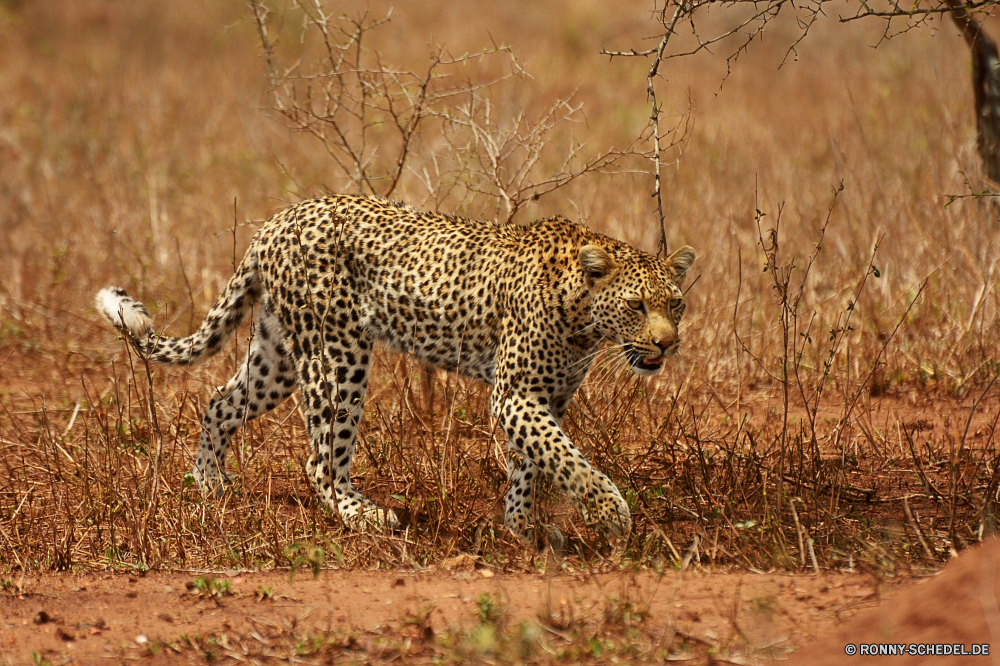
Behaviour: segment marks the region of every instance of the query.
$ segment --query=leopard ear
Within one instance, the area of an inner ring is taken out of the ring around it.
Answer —
[[[687,272],[693,263],[696,257],[696,253],[694,249],[689,246],[683,246],[666,258],[666,262],[676,276],[675,280],[679,283],[683,282]]]
[[[579,259],[584,275],[587,280],[589,285],[594,281],[602,280],[609,275],[615,269],[617,265],[609,254],[601,247],[594,245],[585,245],[579,251]]]

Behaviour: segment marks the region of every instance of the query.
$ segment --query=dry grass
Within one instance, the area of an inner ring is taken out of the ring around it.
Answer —
[[[570,557],[589,567],[628,561],[788,568],[859,567],[881,574],[936,564],[991,530],[999,476],[994,435],[998,336],[997,215],[989,200],[963,199],[946,207],[947,195],[982,190],[964,45],[949,26],[912,33],[872,50],[880,26],[825,22],[799,47],[800,61],[777,69],[787,44],[780,24],[744,56],[719,93],[725,63],[707,56],[667,63],[666,112],[680,117],[692,99],[694,128],[664,180],[669,242],[698,248],[681,357],[660,379],[645,381],[596,368],[566,418],[569,435],[626,493],[637,520],[624,548],[606,549],[555,497],[551,512],[572,536]],[[293,401],[246,429],[232,457],[238,481],[226,497],[206,500],[186,480],[208,390],[230,376],[250,333],[243,332],[227,354],[194,369],[144,368],[116,342],[90,306],[93,293],[109,282],[122,283],[154,309],[157,324],[171,334],[187,333],[217,295],[258,221],[289,201],[344,186],[321,147],[272,119],[254,24],[241,5],[199,2],[109,4],[90,2],[0,3],[0,328],[0,557],[5,567],[262,567],[287,564],[290,544],[313,541],[356,567],[424,564],[464,550],[518,566],[532,562],[502,529],[503,449],[485,410],[486,387],[436,374],[433,415],[424,410],[422,368],[390,354],[378,357],[355,469],[365,494],[409,516],[409,530],[390,536],[344,533],[315,501],[302,469],[307,441]],[[533,77],[503,89],[495,110],[503,118],[538,113],[570,93],[585,106],[572,135],[597,150],[626,145],[646,124],[643,68],[597,56],[601,47],[628,48],[653,31],[643,2],[612,12],[596,1],[520,7],[464,8],[433,2],[398,8],[378,43],[386,58],[418,69],[430,43],[446,42],[454,54],[508,42]],[[626,174],[591,176],[520,210],[516,220],[559,212],[650,250],[657,246],[650,178],[636,161]],[[403,178],[394,196],[428,206],[427,191],[413,178]],[[443,201],[458,213],[487,214],[489,196]],[[782,277],[801,298],[794,310],[781,309]],[[805,269],[828,217],[824,241],[804,283]],[[781,218],[776,255],[768,232]]]

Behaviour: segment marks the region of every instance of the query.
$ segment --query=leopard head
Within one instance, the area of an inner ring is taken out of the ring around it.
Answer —
[[[592,323],[603,336],[614,343],[623,358],[637,375],[654,375],[661,371],[667,358],[676,354],[680,346],[679,325],[685,310],[685,301],[681,286],[696,256],[695,250],[688,246],[682,247],[669,256],[661,259],[622,244],[606,249],[596,245],[586,245],[579,250],[579,260],[586,287],[590,291]]]

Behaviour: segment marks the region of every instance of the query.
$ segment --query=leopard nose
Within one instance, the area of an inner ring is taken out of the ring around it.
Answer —
[[[655,345],[662,351],[666,351],[678,344],[678,340],[675,338],[671,339],[665,339],[654,342]]]

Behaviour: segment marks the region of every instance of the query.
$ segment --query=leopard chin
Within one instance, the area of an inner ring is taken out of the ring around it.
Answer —
[[[629,345],[625,349],[625,356],[630,363],[632,370],[636,375],[645,376],[652,376],[660,373],[664,366],[667,356],[672,354],[668,352],[655,357],[645,357],[639,352]]]
[[[650,359],[641,359],[632,363],[632,369],[635,374],[642,376],[650,376],[658,374],[662,371],[666,359],[663,355]]]

